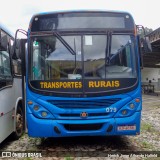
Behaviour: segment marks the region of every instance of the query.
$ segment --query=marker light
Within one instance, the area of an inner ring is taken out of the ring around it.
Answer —
[[[43,111],[41,114],[42,117],[46,117],[47,116],[47,112]]]
[[[135,102],[140,102],[140,100],[141,99],[137,98],[136,97]]]
[[[32,101],[28,101],[28,104],[31,105],[34,103]]]
[[[125,115],[127,114],[127,110],[122,110],[122,114]]]
[[[129,105],[131,109],[134,109],[135,107],[136,106],[132,103]]]
[[[36,111],[38,111],[39,110],[39,106],[36,105],[32,108]]]

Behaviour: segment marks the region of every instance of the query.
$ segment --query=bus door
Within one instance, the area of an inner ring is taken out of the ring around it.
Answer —
[[[25,83],[26,84],[25,80],[26,76],[26,59],[27,43],[27,39],[16,39],[14,50],[12,57],[14,57],[16,59],[20,59],[21,63],[22,84],[22,106],[24,106],[23,109],[23,117],[25,117],[25,118],[23,126],[24,126],[24,130],[26,127],[26,123],[25,125],[26,120],[26,116],[25,116],[26,110],[26,96],[25,92],[26,88],[25,85],[26,87]]]

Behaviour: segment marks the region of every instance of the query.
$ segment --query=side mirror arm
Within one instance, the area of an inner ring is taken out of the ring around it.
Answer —
[[[15,34],[15,39],[13,47],[12,58],[15,59],[21,59],[20,52],[20,40],[17,39],[17,36],[19,32],[25,35],[26,36],[27,36],[27,32],[26,31],[22,29],[18,29]]]

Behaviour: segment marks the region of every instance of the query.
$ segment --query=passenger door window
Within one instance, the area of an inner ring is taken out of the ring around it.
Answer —
[[[9,53],[8,53],[5,51],[0,51],[0,74],[1,78],[3,78],[7,79],[11,78],[11,69],[10,62]]]

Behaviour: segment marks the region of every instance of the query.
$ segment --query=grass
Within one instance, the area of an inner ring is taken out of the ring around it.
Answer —
[[[149,123],[142,122],[141,125],[141,131],[144,132],[155,133],[153,134],[159,135],[159,130],[156,129]],[[159,137],[159,136],[158,135],[158,137]]]
[[[152,148],[150,144],[148,142],[144,141],[143,140],[142,145],[144,148]]]
[[[142,131],[146,131],[150,132],[154,131],[154,130],[151,124],[147,123],[144,123],[144,121],[141,125],[141,129]]]
[[[28,157],[23,160],[32,160],[32,158]]]
[[[72,160],[74,159],[68,156],[64,158],[66,159],[64,160]]]
[[[155,150],[155,148],[151,143],[144,141],[143,140],[140,144],[141,148],[144,148],[145,150],[148,149]]]
[[[20,139],[24,139],[26,135],[26,133],[23,133],[21,137],[20,138]]]

